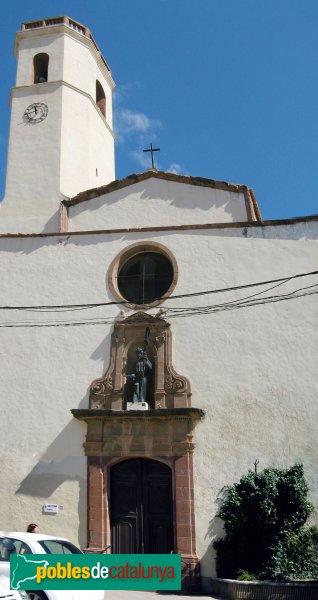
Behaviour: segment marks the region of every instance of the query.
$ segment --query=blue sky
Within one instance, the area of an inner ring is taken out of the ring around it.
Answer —
[[[23,21],[67,14],[89,27],[110,67],[117,86],[114,100],[116,140],[116,177],[121,178],[131,173],[144,171],[150,163],[142,151],[151,142],[162,149],[156,156],[157,167],[163,170],[245,184],[253,187],[264,219],[274,219],[317,214],[318,162],[318,0],[90,0],[33,0],[29,2],[14,0],[0,5],[2,86],[1,91],[0,169],[1,195],[3,196],[9,119],[9,90],[15,81],[14,34]]]

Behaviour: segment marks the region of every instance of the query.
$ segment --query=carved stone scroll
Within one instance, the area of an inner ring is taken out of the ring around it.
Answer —
[[[191,390],[189,380],[175,371],[172,365],[172,335],[169,323],[162,318],[152,316],[143,312],[138,312],[125,319],[118,320],[115,324],[111,339],[110,363],[107,371],[103,377],[94,381],[90,389],[90,409],[125,410],[129,395],[128,375],[132,358],[135,354],[136,348],[143,346],[146,327],[150,329],[150,333],[147,343],[147,353],[153,365],[153,379],[151,383],[151,393],[149,403],[151,409],[189,408],[191,404]]]

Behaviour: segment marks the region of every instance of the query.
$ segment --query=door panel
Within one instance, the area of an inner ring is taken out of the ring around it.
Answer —
[[[165,465],[157,461],[142,458],[127,460],[112,467],[110,475],[110,512],[112,535],[112,553],[170,553],[173,549],[172,483],[171,470]]]
[[[127,519],[125,520],[118,520],[114,523],[113,532],[113,540],[112,547],[114,544],[117,549],[117,553],[129,554],[130,553],[137,553],[135,548],[136,532],[136,523],[134,519],[129,520]]]

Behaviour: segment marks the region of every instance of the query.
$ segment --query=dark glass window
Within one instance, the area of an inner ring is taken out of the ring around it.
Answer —
[[[49,55],[45,53],[40,53],[35,55],[33,60],[34,70],[34,83],[43,83],[48,81],[48,73]]]
[[[146,252],[135,255],[122,264],[119,270],[118,277],[118,288],[122,296],[127,300],[136,304],[148,304],[161,298],[167,292],[171,285],[173,280],[173,268],[168,258],[160,254],[153,252]]]
[[[71,543],[72,542],[57,540],[42,540],[38,542],[42,546],[46,553],[61,554],[73,554],[82,553],[82,551]]]
[[[28,545],[24,542],[20,540],[13,538],[8,538],[4,537],[0,539],[0,561],[10,561],[10,556],[14,554],[29,554],[33,552]]]

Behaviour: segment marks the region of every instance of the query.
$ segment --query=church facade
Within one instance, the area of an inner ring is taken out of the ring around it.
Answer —
[[[5,197],[0,209],[0,234],[2,297],[1,342],[1,449],[3,460],[3,480],[1,500],[2,530],[23,530],[29,521],[39,522],[42,531],[71,538],[89,552],[107,551],[117,553],[182,553],[184,588],[208,590],[210,578],[216,574],[213,540],[222,535],[222,524],[216,515],[226,488],[255,465],[284,467],[303,462],[311,499],[318,509],[317,476],[317,301],[317,216],[263,222],[252,188],[242,185],[151,170],[116,181],[114,166],[114,135],[112,127],[112,94],[114,84],[109,67],[88,28],[67,17],[24,23],[16,35],[17,79],[11,94],[11,120]],[[45,512],[47,503],[55,506],[55,513]]]

